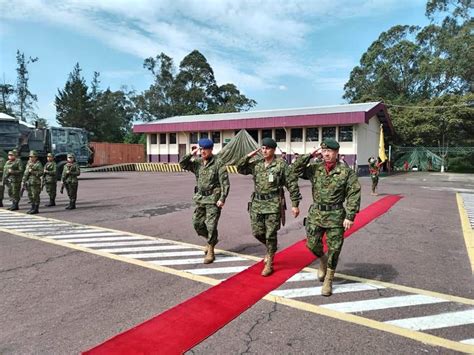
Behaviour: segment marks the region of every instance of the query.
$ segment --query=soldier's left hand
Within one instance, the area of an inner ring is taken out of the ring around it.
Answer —
[[[298,207],[292,207],[292,213],[295,218],[298,217],[298,216],[300,212]]]
[[[344,219],[343,224],[344,230],[346,231],[350,229],[354,223],[354,222],[347,219]]]
[[[223,208],[225,203],[219,200],[220,201],[217,201],[216,205],[218,206],[216,207]]]

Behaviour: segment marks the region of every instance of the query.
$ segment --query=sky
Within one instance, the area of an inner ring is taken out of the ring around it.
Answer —
[[[253,110],[292,108],[344,104],[343,88],[351,72],[369,46],[384,31],[395,25],[404,24],[425,26],[428,22],[424,14],[427,0],[247,0],[64,0],[0,0],[0,80],[12,84],[16,83],[16,51],[20,50],[27,57],[39,57],[38,61],[29,65],[29,90],[38,96],[36,111],[39,116],[48,120],[51,125],[56,125],[54,101],[58,89],[62,89],[75,64],[79,63],[86,82],[90,84],[94,71],[100,72],[101,89],[119,90],[123,85],[140,93],[149,87],[153,79],[150,72],[143,68],[143,59],[164,53],[173,58],[176,68],[185,55],[196,49],[205,56],[213,69],[218,84],[233,83],[248,97],[258,101]]]

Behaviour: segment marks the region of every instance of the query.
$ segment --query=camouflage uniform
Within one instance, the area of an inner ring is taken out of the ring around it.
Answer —
[[[76,162],[69,163],[69,162],[65,164],[63,169],[61,181],[62,181],[63,185],[66,189],[68,196],[70,200],[68,207],[65,209],[75,209],[76,205],[78,185],[78,177],[80,174],[80,168]]]
[[[357,176],[353,170],[337,161],[336,166],[327,174],[324,163],[310,163],[311,155],[307,154],[302,156],[294,163],[293,168],[295,172],[302,178],[311,181],[312,185],[313,204],[310,207],[306,221],[307,246],[316,256],[320,257],[324,256],[322,238],[325,231],[328,247],[328,268],[335,270],[342,247],[344,229],[343,224],[344,218],[353,221],[357,212],[359,211],[361,195],[360,190],[361,190]],[[342,206],[346,200],[346,207]]]
[[[253,176],[255,190],[251,197],[251,201],[249,205],[252,233],[254,237],[266,246],[268,254],[274,254],[277,249],[277,232],[280,228],[281,210],[281,197],[284,185],[288,189],[292,203],[292,207],[298,207],[301,197],[299,189],[297,176],[293,174],[285,161],[280,158],[275,157],[271,163],[265,167],[265,162],[263,158],[259,157],[253,158],[246,156],[237,163],[237,170],[240,174]]]
[[[56,176],[57,172],[56,164],[53,160],[52,162],[47,162],[44,167],[44,184],[46,188],[46,190],[49,196],[50,200],[49,204],[45,206],[54,206],[55,204],[56,195],[57,189],[57,180]]]
[[[38,161],[34,162],[30,160],[27,165],[24,173],[22,182],[23,186],[27,189],[28,193],[28,197],[33,207],[26,213],[33,214],[38,213],[38,209],[40,201],[41,185],[41,178],[43,174],[43,168],[42,163]]]
[[[373,159],[369,159],[369,172],[371,177],[372,183],[372,193],[375,194],[379,179],[380,168],[382,164],[383,163],[378,163],[377,160]]]
[[[20,161],[17,159],[13,160],[9,160],[5,163],[3,171],[3,178],[5,182],[4,186],[7,186],[8,190],[8,196],[12,202],[12,206],[8,210],[18,210],[18,205],[20,200],[21,180],[22,169]],[[8,171],[11,170],[11,172]]]
[[[191,154],[186,154],[179,163],[183,169],[193,172],[196,176],[197,184],[193,198],[196,206],[192,219],[193,225],[198,235],[206,239],[209,246],[215,246],[218,242],[218,231],[217,227],[221,212],[221,208],[216,205],[217,201],[225,202],[230,190],[230,184],[227,169],[216,156],[212,155],[204,165],[204,159],[196,158]]]
[[[3,171],[5,163],[5,162],[4,158],[0,156],[0,207],[3,207],[4,191],[4,190]]]

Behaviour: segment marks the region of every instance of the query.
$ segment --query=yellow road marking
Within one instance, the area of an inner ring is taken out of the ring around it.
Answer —
[[[465,210],[462,198],[459,193],[456,193],[456,196],[463,233],[464,238],[469,259],[470,259],[471,270],[474,275],[474,231],[471,227],[466,210]]]

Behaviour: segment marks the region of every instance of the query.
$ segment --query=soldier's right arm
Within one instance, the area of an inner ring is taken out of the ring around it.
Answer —
[[[296,160],[290,167],[296,175],[300,178],[307,180],[311,180],[315,170],[316,165],[310,163],[312,157],[311,154],[305,154],[296,159]]]
[[[251,157],[247,155],[245,156],[239,160],[236,166],[237,167],[237,171],[239,174],[248,175],[250,174],[253,175],[256,161]]]
[[[179,163],[182,169],[190,171],[194,173],[197,171],[198,165],[200,163],[196,160],[192,160],[193,156],[193,154],[192,153],[188,153],[183,157]]]

